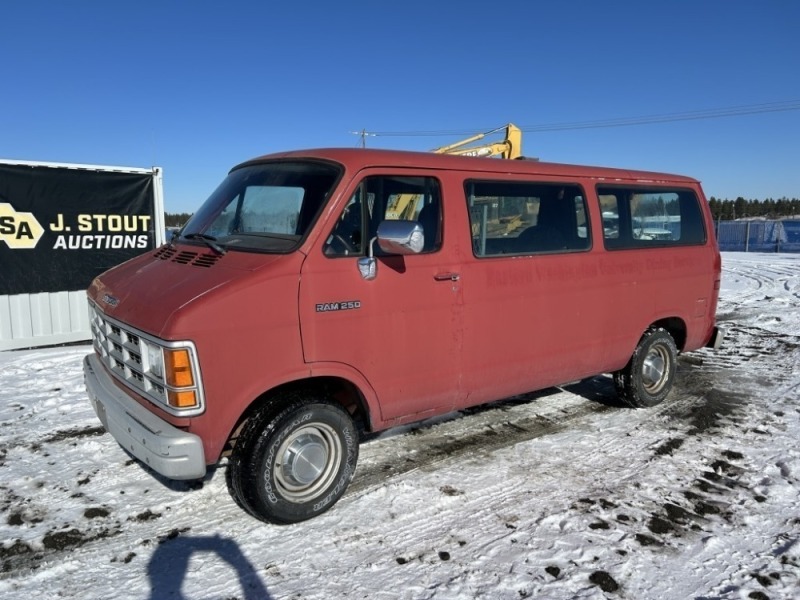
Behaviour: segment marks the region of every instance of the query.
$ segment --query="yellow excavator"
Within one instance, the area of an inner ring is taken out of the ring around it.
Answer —
[[[452,144],[434,149],[433,153],[464,156],[485,157],[499,157],[505,159],[517,159],[522,157],[522,131],[516,126],[510,123],[505,126],[484,133],[480,133]],[[403,194],[396,196],[387,208],[387,218],[393,219],[414,220],[422,206],[421,195]],[[501,141],[475,145],[470,145],[490,135],[505,130],[505,138]]]
[[[434,153],[465,156],[486,157],[498,156],[505,159],[519,159],[522,155],[522,133],[520,129],[509,122],[506,126],[473,136],[450,145],[434,149]],[[505,128],[505,137],[502,141],[474,146],[469,145]]]

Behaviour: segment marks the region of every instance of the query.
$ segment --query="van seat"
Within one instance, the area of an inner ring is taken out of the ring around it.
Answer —
[[[515,252],[521,253],[544,252],[565,249],[566,245],[564,238],[558,230],[551,227],[537,226],[532,226],[522,231],[516,239],[514,247]]]

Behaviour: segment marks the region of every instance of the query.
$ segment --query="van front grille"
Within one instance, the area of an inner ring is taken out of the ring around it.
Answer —
[[[198,401],[198,407],[191,409],[176,410],[169,406],[168,397],[169,388],[158,369],[152,369],[151,358],[148,354],[148,348],[158,356],[163,348],[187,348],[193,357],[193,364],[197,365],[195,347],[189,342],[169,342],[155,338],[112,319],[106,316],[94,303],[89,302],[89,312],[92,338],[95,351],[108,370],[120,381],[144,397],[171,413],[190,416],[204,412],[204,397],[202,385],[197,371],[193,374]]]
[[[108,320],[103,313],[90,303],[90,316],[93,345],[99,357],[114,375],[142,395],[161,405],[167,404],[167,398],[162,384],[158,379],[149,377],[145,372],[142,355],[147,352],[140,335]]]

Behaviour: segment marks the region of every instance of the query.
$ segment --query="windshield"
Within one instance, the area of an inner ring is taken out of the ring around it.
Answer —
[[[327,199],[340,173],[340,169],[333,165],[316,162],[272,162],[247,166],[232,171],[181,231],[181,239],[205,244],[216,250],[243,250],[286,253],[295,249],[311,228],[321,207]]]

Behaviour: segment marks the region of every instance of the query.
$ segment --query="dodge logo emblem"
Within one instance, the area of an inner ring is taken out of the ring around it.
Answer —
[[[112,307],[116,307],[119,303],[119,299],[106,293],[101,300]]]

